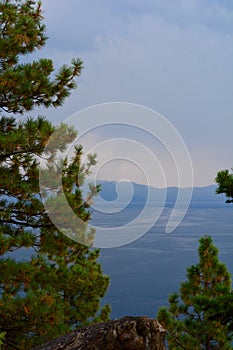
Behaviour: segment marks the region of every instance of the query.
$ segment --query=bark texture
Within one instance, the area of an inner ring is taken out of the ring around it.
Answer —
[[[33,350],[165,350],[165,338],[166,332],[162,327],[157,320],[149,318],[145,316],[139,317],[133,317],[127,316],[120,319],[114,320],[107,322],[95,324],[91,326],[85,327],[66,335],[60,337],[42,346],[34,348]]]

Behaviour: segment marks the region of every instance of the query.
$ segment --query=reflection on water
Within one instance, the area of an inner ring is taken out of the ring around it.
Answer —
[[[103,302],[111,304],[112,308],[112,319],[126,315],[147,315],[151,317],[155,317],[159,306],[166,305],[168,294],[178,290],[181,281],[185,279],[186,268],[192,264],[197,263],[197,251],[199,238],[205,234],[213,236],[214,244],[219,248],[220,254],[220,259],[227,264],[228,269],[233,273],[233,207],[225,205],[224,207],[205,206],[202,201],[201,207],[194,206],[189,209],[183,221],[173,233],[169,234],[165,234],[165,227],[172,208],[165,208],[157,223],[143,236],[131,244],[116,248],[108,249],[102,249],[100,260],[104,272],[111,276],[111,283]],[[97,224],[113,227],[115,222],[119,226],[124,225],[131,218],[135,218],[139,211],[140,207],[132,207],[128,212],[123,215],[115,217],[110,215],[105,217],[94,217],[96,226]],[[14,257],[19,260],[23,260],[30,257],[34,251],[21,248],[21,250],[13,253]],[[151,220],[150,214],[139,223],[142,230],[147,224],[146,220]],[[151,215],[153,215],[153,208],[151,208]]]
[[[233,209],[231,206],[217,207],[204,207],[203,202],[201,208],[193,207],[189,209],[182,223],[172,234],[165,234],[165,228],[171,209],[165,208],[159,220],[154,227],[142,237],[133,243],[121,247],[110,249],[102,249],[100,259],[104,272],[111,276],[111,283],[108,292],[103,301],[111,304],[112,308],[112,318],[116,318],[125,315],[147,315],[155,318],[158,307],[167,304],[167,300],[168,294],[178,290],[181,281],[185,279],[186,268],[192,264],[196,263],[198,258],[197,251],[199,238],[204,235],[211,235],[220,252],[220,259],[227,264],[228,269],[233,273]],[[123,224],[128,218],[123,217],[120,223],[118,217],[118,225]]]

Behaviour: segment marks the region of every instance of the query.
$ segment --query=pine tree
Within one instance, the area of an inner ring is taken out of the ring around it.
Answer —
[[[74,59],[71,66],[63,65],[53,80],[51,77],[54,72],[54,67],[52,59],[40,59],[31,63],[20,63],[22,57],[33,52],[37,49],[41,49],[46,44],[45,26],[42,22],[42,13],[40,1],[27,0],[23,1],[17,0],[5,0],[0,3],[0,74],[1,81],[0,86],[0,108],[6,112],[21,113],[25,111],[30,111],[35,106],[56,107],[61,106],[65,99],[76,86],[74,77],[79,76],[82,68],[82,61],[79,59]]]
[[[73,129],[64,125],[56,127],[43,117],[23,119],[23,113],[32,111],[35,106],[56,107],[62,105],[65,99],[76,86],[75,77],[79,76],[82,68],[82,63],[79,59],[73,60],[71,66],[64,65],[58,73],[54,73],[53,62],[47,59],[42,59],[28,63],[21,63],[23,57],[42,47],[46,43],[45,27],[42,21],[41,2],[27,0],[23,1],[5,0],[0,3],[0,182],[0,334],[4,335],[2,349],[28,349],[83,325],[108,319],[110,310],[107,304],[100,309],[100,301],[107,289],[109,278],[103,274],[98,260],[99,250],[88,248],[60,232],[52,222],[44,206],[44,201],[55,203],[59,206],[59,192],[50,191],[44,200],[39,185],[39,174],[44,172],[39,167],[40,158],[47,158],[46,168],[59,166],[55,160],[56,152],[64,151],[77,135]],[[88,244],[92,241],[94,233],[86,230],[91,214],[89,209],[91,198],[99,192],[99,186],[91,185],[86,199],[82,190],[85,179],[95,162],[95,156],[89,156],[86,164],[82,164],[82,146],[75,148],[74,158],[62,162],[63,191],[72,209],[84,224],[83,233]],[[43,149],[52,136],[55,146],[50,152],[49,157]],[[15,114],[22,114],[22,120],[17,122]],[[54,142],[54,135],[58,136]]]
[[[227,170],[222,170],[218,172],[216,177],[215,180],[218,185],[218,189],[217,187],[216,192],[218,194],[225,194],[225,195],[228,199],[227,198],[226,203],[233,203],[233,173],[230,173],[229,170],[225,169]]]
[[[0,349],[2,349],[2,348],[1,345],[2,347],[2,342],[4,338],[4,334],[5,335],[3,331],[1,334],[0,332]]]
[[[212,242],[211,237],[205,236],[200,239],[199,251],[199,263],[188,268],[187,271],[187,281],[182,282],[178,293],[173,294],[169,296],[169,308],[163,307],[159,309],[157,317],[168,333],[167,337],[169,349],[184,350],[216,349],[223,350],[232,349],[233,331],[230,315],[232,313],[233,301],[231,289],[231,277],[225,265],[218,260],[218,250]]]
[[[226,199],[225,203],[233,203],[233,175],[232,171],[231,174],[228,169],[226,169],[218,172],[216,177],[215,180],[218,185],[216,192],[218,194],[225,194],[225,196],[229,199]],[[231,293],[231,295],[227,298],[223,298],[216,306],[216,310],[218,307],[218,311],[216,311],[216,316],[221,317],[222,317],[222,322],[229,325],[230,328],[233,329],[233,293]]]

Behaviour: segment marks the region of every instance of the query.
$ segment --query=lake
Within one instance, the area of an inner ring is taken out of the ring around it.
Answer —
[[[102,249],[100,259],[104,272],[110,276],[111,280],[110,286],[106,295],[103,300],[103,303],[109,303],[112,308],[111,318],[116,318],[127,315],[146,315],[150,317],[155,317],[159,306],[167,305],[168,294],[178,291],[181,281],[185,281],[186,268],[193,264],[196,264],[198,258],[197,251],[199,238],[204,235],[211,235],[215,244],[219,249],[220,260],[227,264],[228,269],[233,273],[233,210],[232,205],[215,205],[211,203],[196,202],[188,210],[185,217],[180,225],[170,234],[165,234],[165,228],[171,209],[165,208],[158,222],[143,236],[132,243],[116,248]],[[117,216],[117,225],[120,226],[120,219],[123,224],[127,219],[122,212],[122,217]],[[107,217],[111,222],[111,226],[114,221],[114,214]],[[132,212],[138,213],[138,207],[136,208],[130,208]],[[94,212],[94,218],[96,224],[99,221]],[[129,218],[129,213],[125,214]]]
[[[229,205],[203,201],[201,202],[192,202],[181,224],[170,234],[165,234],[165,228],[172,206],[165,208],[156,224],[144,235],[132,243],[116,248],[102,248],[99,260],[105,273],[110,276],[111,281],[106,295],[101,303],[109,303],[112,308],[111,318],[117,318],[127,315],[146,315],[150,317],[156,317],[159,306],[167,305],[168,294],[178,291],[181,281],[185,280],[186,267],[197,263],[198,256],[197,251],[199,238],[204,235],[211,235],[215,244],[219,249],[220,260],[227,264],[228,269],[233,273],[233,206]],[[136,217],[140,211],[139,204],[119,213],[104,215],[97,215],[93,211],[93,222],[97,225],[108,227],[120,226]],[[12,254],[17,260],[24,260],[32,254],[31,250],[22,249]],[[139,225],[141,231],[148,224],[145,219]],[[153,215],[153,207],[150,214]]]

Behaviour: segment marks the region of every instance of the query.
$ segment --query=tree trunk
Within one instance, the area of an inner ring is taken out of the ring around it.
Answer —
[[[145,316],[139,317],[131,317],[127,316],[120,319],[114,320],[107,322],[94,324],[94,325],[78,329],[78,330],[66,335],[60,337],[42,346],[34,348],[34,350],[165,350],[165,338],[166,332],[162,327],[157,320],[149,318]]]

